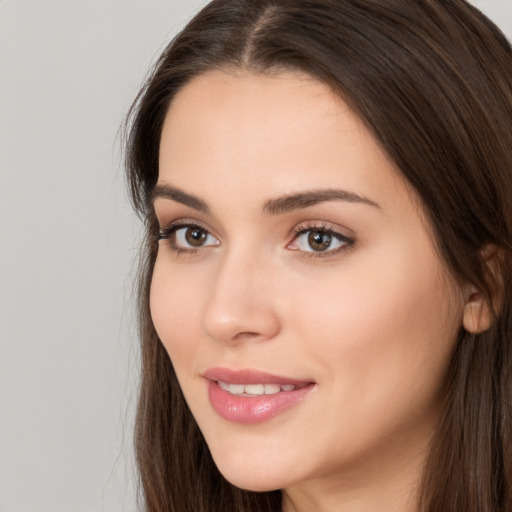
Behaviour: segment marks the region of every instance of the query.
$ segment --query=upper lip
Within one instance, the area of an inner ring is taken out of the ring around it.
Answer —
[[[213,381],[221,381],[230,384],[275,384],[284,385],[289,384],[299,386],[310,383],[313,381],[296,379],[271,374],[267,372],[251,369],[236,370],[222,367],[217,367],[206,370],[202,375],[207,379]]]

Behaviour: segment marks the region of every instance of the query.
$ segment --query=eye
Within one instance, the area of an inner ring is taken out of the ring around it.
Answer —
[[[335,254],[340,250],[348,248],[354,244],[354,240],[330,228],[318,226],[306,227],[306,228],[298,226],[296,234],[292,242],[286,248],[301,251],[307,253],[314,253],[310,255]]]
[[[182,247],[192,247],[197,248],[206,245],[216,245],[214,237],[205,230],[198,227],[190,226],[181,228],[175,230],[174,234],[175,240],[175,244]]]
[[[169,226],[160,230],[157,236],[157,240],[168,240],[172,249],[177,252],[194,251],[201,248],[211,246],[217,246],[220,242],[208,230],[198,225],[177,223]]]

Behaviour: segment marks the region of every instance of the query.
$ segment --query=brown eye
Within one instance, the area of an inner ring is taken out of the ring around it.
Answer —
[[[183,224],[179,223],[165,228],[161,228],[156,237],[158,241],[167,240],[172,250],[178,253],[183,253],[188,251],[193,252],[203,248],[220,245],[220,241],[206,229],[198,225],[192,224]]]
[[[342,250],[354,245],[354,239],[347,237],[331,228],[320,226],[314,226],[302,228],[298,226],[295,238],[287,247],[289,249],[307,253],[311,256],[315,255],[320,256],[336,255]]]
[[[331,245],[333,237],[330,233],[323,231],[315,230],[309,231],[308,239],[308,243],[312,250],[316,252],[321,252],[325,251],[329,249]]]
[[[167,238],[169,241],[172,248],[179,252],[190,250],[191,251],[211,246],[218,246],[220,241],[208,231],[200,226],[191,224],[193,225],[177,225],[170,228],[167,233],[164,232],[161,238]]]
[[[185,239],[188,244],[193,247],[201,247],[206,242],[208,235],[206,231],[195,227],[190,227],[185,229]]]

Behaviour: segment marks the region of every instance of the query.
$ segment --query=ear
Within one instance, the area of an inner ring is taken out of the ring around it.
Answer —
[[[463,314],[463,326],[466,331],[474,334],[478,334],[489,329],[496,315],[501,311],[503,299],[502,285],[502,281],[499,270],[499,260],[502,252],[494,245],[490,244],[481,249],[482,264],[485,268],[487,274],[488,282],[492,283],[492,297],[489,299],[481,292],[472,286],[468,287],[466,301]]]
[[[463,316],[463,327],[468,333],[478,334],[489,329],[493,319],[491,307],[484,295],[473,288],[470,292],[464,307]]]

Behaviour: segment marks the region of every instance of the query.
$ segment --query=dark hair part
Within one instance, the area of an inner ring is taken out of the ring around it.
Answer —
[[[441,257],[457,280],[473,285],[492,304],[499,304],[492,327],[482,334],[469,334],[461,329],[451,367],[444,409],[426,464],[418,501],[423,512],[512,512],[512,145],[512,49],[500,30],[476,9],[462,0],[215,0],[205,7],[167,47],[133,106],[128,120],[127,170],[134,206],[146,222],[147,236],[143,254],[140,287],[140,333],[142,341],[142,379],[136,426],[136,453],[147,512],[278,511],[281,506],[281,492],[255,493],[234,488],[219,474],[181,392],[171,362],[152,325],[149,308],[149,288],[158,245],[152,234],[156,223],[150,199],[158,177],[158,153],[163,122],[169,106],[177,92],[193,78],[210,70],[248,70],[259,74],[293,70],[306,73],[328,84],[359,115],[420,197]]]

